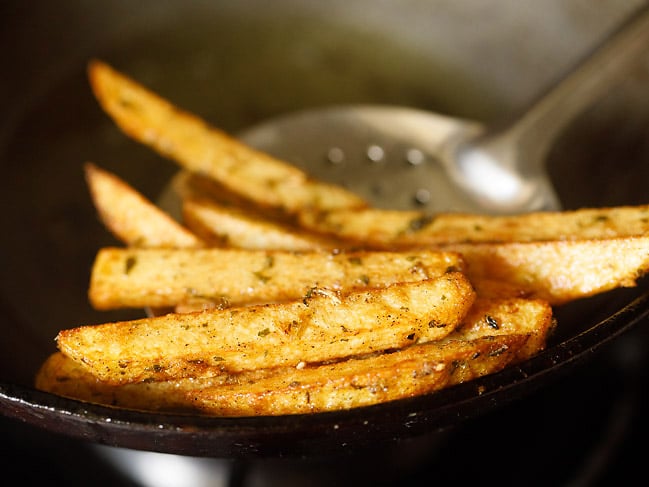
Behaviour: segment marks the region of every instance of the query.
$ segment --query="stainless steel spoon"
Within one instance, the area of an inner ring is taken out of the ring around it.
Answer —
[[[449,117],[414,109],[388,106],[336,106],[293,114],[268,121],[241,134],[245,142],[305,168],[314,176],[347,185],[379,207],[402,208],[423,207],[432,211],[461,211],[510,214],[538,210],[560,209],[560,202],[545,169],[546,156],[552,144],[572,120],[621,80],[649,45],[649,7],[643,6],[572,71],[519,116],[504,125],[487,129],[477,122]]]

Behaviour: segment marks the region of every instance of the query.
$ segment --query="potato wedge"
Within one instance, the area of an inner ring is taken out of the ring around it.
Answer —
[[[182,110],[101,61],[94,61],[89,64],[88,72],[91,86],[100,104],[125,134],[168,157],[189,171],[205,175],[232,191],[264,207],[279,209],[291,215],[304,209],[323,210],[338,208],[359,208],[367,205],[360,197],[342,187],[314,180],[298,168],[249,147],[208,124],[197,116]]]
[[[453,335],[457,335],[466,340],[472,340],[483,336],[520,334],[529,336],[528,340],[516,353],[516,362],[525,360],[545,349],[549,336],[556,325],[552,308],[547,301],[538,299],[508,298],[488,298],[478,297],[462,324]]]
[[[193,198],[184,200],[182,204],[183,221],[190,230],[213,246],[249,249],[281,250],[298,251],[330,249],[339,246],[339,243],[329,238],[294,229],[275,221],[246,213],[238,208],[221,206],[213,201],[206,199]]]
[[[147,411],[155,411],[193,413],[199,413],[187,399],[186,394],[202,387],[210,387],[256,381],[274,374],[280,373],[281,369],[259,369],[240,374],[221,374],[205,378],[187,378],[165,381],[148,381],[131,384],[119,385],[108,384],[99,380],[80,364],[58,351],[51,354],[44,362],[37,372],[34,385],[39,390],[82,401],[109,406]]]
[[[463,320],[475,298],[472,286],[462,273],[450,272],[441,277],[341,295],[329,291],[312,293],[303,300],[183,314],[170,314],[153,318],[80,327],[61,331],[56,338],[59,349],[68,356],[85,365],[98,379],[111,383],[121,383],[189,377],[202,377],[222,373],[326,361],[440,339],[453,331]]]
[[[307,229],[338,237],[369,248],[409,248],[415,246],[435,246],[462,243],[493,243],[613,238],[646,235],[649,231],[649,205],[587,208],[571,211],[541,212],[502,216],[452,213],[443,213],[434,215],[419,211],[391,210],[370,208],[355,210],[337,210],[317,213],[308,211],[300,213],[300,223]]]
[[[527,334],[479,337],[468,340],[457,339],[434,342],[387,354],[377,354],[330,364],[302,368],[286,367],[253,370],[235,374],[223,374],[205,378],[188,378],[164,381],[149,381],[120,385],[114,385],[100,381],[84,367],[59,351],[51,354],[38,371],[34,385],[39,390],[95,404],[145,411],[196,413],[225,416],[291,414],[345,409],[432,392],[452,384],[464,382],[502,369],[516,358],[516,353],[528,340]]]
[[[493,337],[484,337],[473,340],[447,340],[412,346],[393,353],[385,353],[361,359],[352,359],[332,364],[310,368],[294,369],[249,383],[200,388],[187,393],[187,401],[194,407],[210,415],[229,416],[282,415],[332,411],[371,405],[430,393],[457,382],[454,376],[461,369],[464,381],[501,370],[515,357],[515,352],[527,339],[527,335],[502,335]]]
[[[206,378],[188,378],[164,381],[150,381],[121,385],[108,384],[99,380],[84,367],[60,352],[53,353],[44,363],[38,372],[35,384],[38,389],[63,396],[99,404],[139,410],[195,412],[236,415],[251,414],[291,414],[305,410],[308,404],[304,401],[307,392],[323,402],[329,393],[326,407],[330,410],[383,401],[385,393],[396,399],[399,394],[429,392],[451,384],[464,382],[497,370],[513,361],[520,361],[543,349],[550,329],[551,308],[543,301],[518,299],[480,299],[476,300],[461,326],[442,341],[432,343],[454,342],[454,346],[441,345],[435,349],[418,347],[404,353],[396,351],[387,359],[377,355],[347,360],[333,365],[314,365],[302,368],[286,367],[259,369],[233,374],[218,373]],[[223,391],[210,391],[220,396],[219,409],[214,408],[214,402],[204,403],[205,398],[198,397],[199,406],[197,410],[196,401],[201,389],[210,388],[214,389],[224,387]],[[274,391],[270,396],[260,395],[249,389],[262,380]],[[362,381],[380,381],[383,386],[392,385],[391,390],[358,387]],[[397,364],[419,368],[419,375],[413,375]],[[503,342],[486,338],[494,335],[512,335]],[[234,396],[238,399],[228,405],[225,411],[226,398]],[[242,409],[236,405],[246,396],[252,400],[246,401]],[[442,359],[431,365],[431,357],[441,355]],[[383,367],[380,373],[373,375],[378,363]],[[294,384],[283,391],[277,385]],[[388,367],[390,363],[395,364],[392,375]],[[309,411],[317,405],[313,402],[308,405]],[[474,359],[482,355],[487,361]],[[458,360],[458,352],[465,354]],[[508,355],[493,352],[506,351]],[[473,350],[467,357],[466,350]],[[300,390],[294,388],[299,382]],[[467,346],[457,344],[463,341]]]
[[[118,239],[127,245],[147,247],[190,248],[204,247],[204,242],[116,175],[105,170],[92,163],[86,163],[84,167],[85,175],[92,199],[100,219],[107,229]]]
[[[208,414],[232,416],[289,414],[331,411],[380,403],[428,393],[499,371],[508,365],[525,359],[545,348],[552,321],[552,310],[548,304],[540,300],[512,299],[477,299],[460,328],[444,339],[410,347],[390,353],[347,360],[333,364],[306,367],[302,369],[285,369],[269,376],[222,386],[209,386],[188,393],[187,399],[190,404]]]
[[[459,252],[467,262],[467,273],[474,283],[484,279],[506,282],[527,296],[546,300],[554,306],[605,292],[616,288],[637,286],[637,280],[649,271],[649,236],[587,240],[573,240],[538,242],[479,244],[462,244],[443,246],[444,249]]]
[[[177,394],[187,385],[191,385],[190,391],[197,387],[192,379],[187,379],[176,381],[154,382],[120,386],[113,386],[100,381],[78,363],[59,352],[54,352],[45,361],[38,371],[35,380],[35,387],[40,390],[61,396],[97,404],[150,411],[198,412],[189,410],[183,393]],[[213,379],[212,385],[216,382],[225,382],[225,376]]]
[[[202,249],[140,249],[107,247],[100,249],[96,257],[90,278],[89,297],[94,308],[103,309],[176,306],[180,304],[189,305],[215,304],[221,307],[255,303],[276,302],[303,298],[313,288],[347,291],[371,287],[380,287],[401,281],[406,282],[440,276],[450,270],[464,270],[464,264],[460,255],[453,252],[428,251],[398,252],[340,252],[334,251],[301,253],[273,251],[216,248]]]

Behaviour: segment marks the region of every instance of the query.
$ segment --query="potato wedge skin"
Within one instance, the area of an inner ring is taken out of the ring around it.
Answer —
[[[441,277],[338,295],[329,291],[315,292],[301,301],[212,310],[75,328],[61,331],[57,336],[58,347],[65,354],[88,367],[99,379],[112,383],[120,383],[211,375],[217,371],[230,372],[279,366],[295,366],[301,363],[320,362],[357,354],[363,354],[441,339],[459,326],[475,299],[474,288],[463,273],[449,272]]]
[[[95,60],[89,64],[88,73],[91,86],[100,104],[125,134],[175,161],[183,168],[209,177],[233,192],[264,207],[281,210],[291,215],[306,208],[319,209],[366,207],[366,202],[358,196],[342,187],[313,180],[298,168],[249,147],[208,124],[198,117],[179,108],[103,62]]]
[[[337,291],[379,287],[400,282],[407,282],[440,276],[450,270],[462,271],[466,266],[458,253],[429,250],[398,252],[355,252],[319,251],[300,253],[295,252],[215,248],[203,249],[143,249],[106,247],[98,252],[93,266],[88,293],[90,301],[96,309],[163,307],[198,304],[215,304],[222,307],[256,303],[264,303],[300,299],[315,287]]]

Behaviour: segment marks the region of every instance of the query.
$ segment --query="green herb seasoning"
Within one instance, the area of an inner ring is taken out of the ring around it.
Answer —
[[[489,355],[491,357],[493,357],[498,356],[507,351],[509,347],[507,345],[503,345],[497,349],[492,351]]]
[[[130,256],[126,258],[124,272],[126,275],[130,274],[130,273],[136,264],[138,259],[134,256]]]
[[[496,319],[489,315],[486,315],[485,318],[487,325],[493,329],[498,330],[500,327],[498,322]]]
[[[434,220],[434,216],[432,215],[423,214],[411,220],[408,225],[408,232],[418,232],[427,226],[431,224]]]
[[[433,319],[428,323],[428,327],[431,328],[443,328],[447,326],[445,323],[440,322],[437,320]]]

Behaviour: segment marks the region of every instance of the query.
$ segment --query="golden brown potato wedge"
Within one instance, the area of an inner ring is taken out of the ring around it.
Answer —
[[[339,243],[329,238],[290,228],[276,221],[247,213],[238,208],[221,206],[213,201],[206,199],[193,198],[182,201],[182,214],[185,225],[195,234],[214,246],[250,249],[280,250],[299,251],[335,248]]]
[[[179,202],[178,208],[182,211],[182,201],[196,199],[210,201],[222,207],[238,211],[254,219],[271,221],[279,225],[295,228],[305,231],[301,226],[296,225],[294,217],[258,204],[230,191],[212,179],[197,173],[192,173],[186,170],[181,170],[176,173],[170,181],[169,188],[176,196]],[[309,232],[326,239],[326,237],[314,232]]]
[[[48,357],[39,370],[36,376],[35,385],[37,389],[70,398],[103,405],[151,411],[188,411],[187,402],[179,392],[183,389],[184,384],[192,384],[192,389],[196,387],[192,379],[186,379],[178,381],[154,382],[149,383],[145,382],[131,385],[117,386],[104,383],[89,373],[87,369],[60,352],[55,352]],[[224,376],[213,380],[223,382]]]
[[[271,415],[330,411],[380,403],[432,392],[448,386],[468,381],[500,370],[511,363],[526,359],[544,348],[552,320],[552,310],[548,304],[539,300],[511,299],[504,300],[478,299],[460,328],[446,338],[425,344],[412,346],[392,353],[347,360],[338,363],[300,369],[286,369],[278,373],[252,381],[200,389],[188,394],[189,403],[209,414],[234,416],[266,414]]]
[[[60,352],[52,353],[38,371],[35,384],[37,389],[70,398],[103,405],[147,411],[182,412],[226,416],[290,414],[337,410],[366,405],[432,392],[449,385],[464,382],[500,370],[516,359],[516,353],[528,340],[527,334],[479,337],[470,339],[449,339],[411,347],[391,353],[380,353],[323,365],[252,370],[234,374],[222,374],[205,378],[190,378],[162,381],[149,381],[120,385],[115,385],[100,381],[81,365]]]
[[[604,208],[507,216],[442,214],[374,209],[345,188],[313,180],[300,169],[244,145],[194,115],[184,111],[102,62],[89,64],[91,87],[104,110],[127,135],[177,162],[192,184],[178,192],[186,227],[172,219],[118,177],[87,163],[86,176],[96,209],[108,230],[133,249],[101,249],[94,264],[88,296],[96,308],[137,307],[191,309],[206,307],[213,309],[63,330],[56,336],[60,352],[51,355],[36,375],[38,389],[91,402],[144,410],[187,411],[226,416],[291,414],[346,409],[423,394],[494,372],[542,351],[555,324],[551,306],[636,283],[649,269],[649,206]],[[219,195],[225,196],[234,206],[223,207]]]
[[[526,341],[527,335],[501,335],[470,340],[445,340],[413,346],[391,353],[384,353],[360,359],[352,359],[327,365],[288,370],[282,373],[246,383],[202,388],[187,393],[187,400],[191,405],[207,414],[225,416],[279,415],[322,412],[347,409],[391,401],[429,393],[455,383],[468,380],[500,370],[513,360],[516,352]]]
[[[554,306],[622,287],[632,287],[637,285],[637,280],[649,271],[649,236],[589,240],[573,240],[517,243],[463,244],[444,246],[444,249],[459,252],[467,262],[467,274],[475,282],[485,279],[505,282],[526,296],[547,300]]]
[[[545,349],[549,337],[556,324],[553,315],[553,310],[547,301],[536,299],[510,298],[485,298],[479,297],[474,303],[465,320],[454,334],[460,336],[466,340],[472,340],[483,336],[519,334],[530,336],[526,342],[516,353],[516,361],[522,361]]]
[[[363,207],[367,204],[357,195],[338,186],[314,180],[298,168],[249,147],[208,124],[197,116],[182,110],[101,61],[92,61],[89,66],[89,77],[92,88],[100,104],[125,134],[170,158],[189,171],[205,175],[232,191],[264,207],[280,209],[291,215],[306,209],[320,210]]]
[[[138,320],[79,327],[61,331],[57,336],[58,347],[63,353],[86,366],[98,379],[111,383],[121,383],[214,375],[216,371],[229,372],[319,362],[431,341],[446,336],[456,328],[464,318],[475,298],[472,286],[462,273],[450,272],[438,278],[408,283],[399,283],[387,287],[338,295],[334,291],[314,292],[298,301],[180,314],[171,314]]]
[[[92,163],[86,163],[84,167],[86,180],[90,191],[91,197],[100,219],[108,230],[118,239],[128,245],[145,247],[194,248],[204,246],[204,242],[116,175],[103,169]]]
[[[402,248],[434,246],[463,243],[493,243],[614,238],[645,235],[649,230],[649,205],[597,208],[586,208],[572,211],[540,212],[504,216],[451,213],[429,214],[420,211],[390,210],[371,208],[352,210],[336,210],[317,213],[306,211],[300,214],[300,222],[305,228],[341,238],[369,248]]]
[[[345,291],[424,279],[439,276],[450,270],[464,270],[464,262],[458,253],[430,250],[399,252],[340,252],[330,251],[299,253],[292,252],[217,248],[199,249],[143,249],[106,247],[98,252],[91,274],[89,297],[93,306],[98,309],[153,307],[214,304],[222,307],[254,303],[263,303],[299,299],[315,288]]]
[[[110,384],[99,380],[80,364],[59,352],[52,354],[37,373],[36,387],[41,390],[90,402],[133,409],[195,412],[199,410],[211,414],[290,414],[326,408],[330,410],[368,404],[431,391],[493,372],[514,361],[520,361],[544,348],[551,322],[551,307],[541,301],[518,299],[478,299],[459,328],[444,339],[434,342],[435,348],[412,347],[406,351],[396,351],[381,358],[382,352],[331,364],[311,365],[302,368],[282,367],[224,374],[219,370],[212,377],[143,382],[121,385]],[[505,341],[488,338],[495,335],[510,335]],[[199,391],[210,387],[209,398],[203,397]],[[254,385],[264,380],[261,390]],[[273,390],[269,395],[263,394],[264,389]],[[310,402],[305,401],[307,394],[314,399]]]
[[[263,369],[249,371],[244,374],[223,374],[202,379],[192,378],[164,381],[148,381],[131,384],[119,385],[108,384],[99,380],[84,367],[60,352],[54,352],[45,361],[37,372],[35,383],[37,389],[70,398],[98,404],[123,408],[151,411],[180,412],[198,412],[186,398],[187,393],[201,388],[259,380],[274,373],[279,373],[279,370]]]

